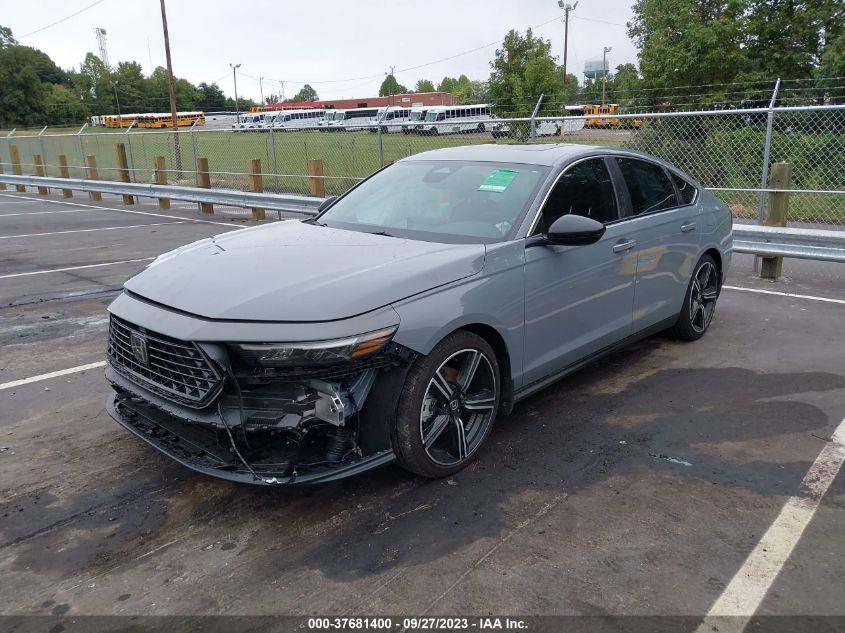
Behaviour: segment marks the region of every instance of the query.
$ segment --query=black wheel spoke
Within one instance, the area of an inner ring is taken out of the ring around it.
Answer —
[[[493,408],[495,401],[495,396],[488,390],[484,390],[484,391],[469,395],[467,395],[464,401],[463,408],[472,411],[488,411]]]
[[[448,383],[441,373],[437,371],[432,378],[431,383],[436,389],[430,390],[430,395],[444,402],[448,402],[452,398],[453,390],[452,386]]]
[[[426,448],[430,448],[434,443],[442,434],[447,427],[450,421],[450,416],[443,414],[434,417],[432,424],[424,436],[423,441]]]
[[[465,356],[460,369],[457,379],[457,383],[462,391],[466,391],[473,381],[482,358],[481,353],[475,350],[470,350]]]
[[[460,460],[464,460],[468,455],[468,451],[466,431],[463,421],[459,416],[452,416],[452,428],[454,429],[457,457]]]

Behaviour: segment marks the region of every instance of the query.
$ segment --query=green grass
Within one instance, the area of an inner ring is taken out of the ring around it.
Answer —
[[[169,183],[191,185],[195,183],[194,165],[196,156],[208,158],[213,186],[248,190],[251,159],[261,160],[264,191],[309,194],[308,159],[323,160],[326,190],[329,195],[341,193],[379,168],[377,134],[367,132],[329,133],[306,131],[282,133],[232,133],[227,130],[207,130],[178,133],[182,172],[178,173],[173,131],[135,131],[121,135],[119,130],[97,129],[97,133],[77,135],[75,128],[71,134],[44,136],[15,136],[11,140],[19,149],[25,172],[31,174],[32,155],[44,153],[49,175],[58,175],[58,154],[66,155],[73,177],[83,177],[80,142],[85,155],[94,155],[102,179],[116,179],[115,142],[125,142],[134,182],[151,182],[153,175],[154,157],[165,156]],[[711,186],[754,188],[759,184],[759,156],[756,133],[741,129],[735,144],[727,134],[715,137],[719,144],[712,148],[685,143],[669,135],[643,134],[611,130],[607,131],[586,131],[555,138],[543,138],[540,142],[574,142],[595,145],[630,146],[665,158]],[[489,135],[420,136],[396,133],[383,135],[383,161],[390,162],[431,149],[471,144],[518,142],[510,139],[493,140]],[[845,225],[845,195],[819,194],[791,194],[790,220]],[[758,193],[717,192],[731,206],[736,217],[757,218]],[[813,181],[809,188],[842,189],[841,172]],[[9,140],[0,138],[0,161],[9,162]],[[804,152],[800,165],[802,175],[812,166],[812,152]],[[803,184],[798,177],[795,188]]]

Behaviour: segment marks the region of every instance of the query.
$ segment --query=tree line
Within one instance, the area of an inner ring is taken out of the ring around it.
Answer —
[[[602,78],[580,80],[571,72],[564,81],[562,69],[552,54],[549,40],[528,32],[509,31],[492,59],[489,78],[473,80],[463,74],[457,77],[444,76],[438,84],[421,78],[414,87],[415,92],[443,91],[457,95],[461,103],[489,102],[501,116],[530,116],[541,93],[545,96],[541,113],[560,113],[564,104],[600,102],[603,86],[607,100],[632,109],[697,105],[710,108],[725,103],[762,102],[769,96],[776,77],[791,81],[788,97],[814,103],[845,102],[845,3],[840,0],[635,0],[628,33],[638,50],[639,65],[623,64],[610,71],[602,87]],[[0,26],[0,127],[78,123],[91,115],[136,112],[169,112],[166,69],[159,67],[146,77],[139,62],[128,61],[109,69],[94,53],[88,53],[78,69],[62,70],[42,51],[16,43],[10,29]],[[195,85],[183,78],[174,80],[178,110],[233,111],[237,106],[214,82]],[[379,87],[380,96],[411,92],[390,73]],[[287,101],[317,101],[317,91],[308,84]],[[241,111],[257,104],[248,99],[238,99]],[[279,102],[279,95],[268,95],[267,103]]]
[[[777,77],[789,82],[781,95],[790,103],[845,103],[845,3],[840,0],[635,0],[627,31],[638,50],[639,67],[628,63],[609,69],[604,88],[606,99],[629,109],[724,106],[730,104],[759,105],[768,101]],[[495,53],[487,80],[473,82],[463,74],[457,79],[445,77],[436,88],[459,95],[462,103],[490,102],[500,115],[527,116],[533,111],[539,95],[545,95],[541,113],[559,113],[563,104],[598,103],[602,96],[602,78],[580,81],[571,73],[564,82],[562,69],[552,55],[550,40],[535,36],[530,29],[524,34],[511,29]],[[381,85],[380,95],[394,94],[408,91],[390,74]],[[416,84],[417,91],[433,90],[435,84],[423,79]]]
[[[166,68],[158,67],[149,75],[145,76],[139,63],[132,61],[118,63],[114,68],[107,67],[94,53],[88,53],[77,70],[64,70],[57,66],[46,53],[34,48],[17,44],[9,28],[0,26],[0,127],[76,124],[93,115],[146,112],[166,112],[170,111]],[[225,96],[217,84],[201,82],[196,86],[184,78],[174,78],[177,107],[181,111],[199,110],[208,111],[235,110],[235,101]],[[256,104],[251,100],[240,98],[239,105],[243,111]]]

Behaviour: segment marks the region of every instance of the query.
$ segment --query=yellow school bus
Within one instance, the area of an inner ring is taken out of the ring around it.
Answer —
[[[137,121],[137,119],[140,115],[132,113],[134,114],[110,115],[101,116],[100,119],[103,126],[111,128],[128,128]]]
[[[585,116],[584,123],[584,128],[621,128],[628,127],[639,128],[642,124],[641,119],[621,119],[617,116],[612,116],[618,112],[618,104],[611,103],[602,105],[594,104],[586,104],[581,107]]]
[[[137,115],[137,127],[146,128],[168,128],[173,127],[172,116],[170,113],[153,113],[147,114]],[[177,112],[177,125],[180,127],[190,127],[194,125],[205,125],[205,112],[197,111],[195,112]]]

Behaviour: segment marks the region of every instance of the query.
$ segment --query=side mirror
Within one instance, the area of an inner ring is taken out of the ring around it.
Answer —
[[[606,229],[605,225],[593,219],[583,216],[569,214],[559,217],[550,227],[546,236],[549,243],[557,245],[586,245],[596,243],[604,234]]]
[[[330,196],[323,201],[319,206],[316,213],[319,213],[323,211],[333,204],[337,200],[338,196]]]

